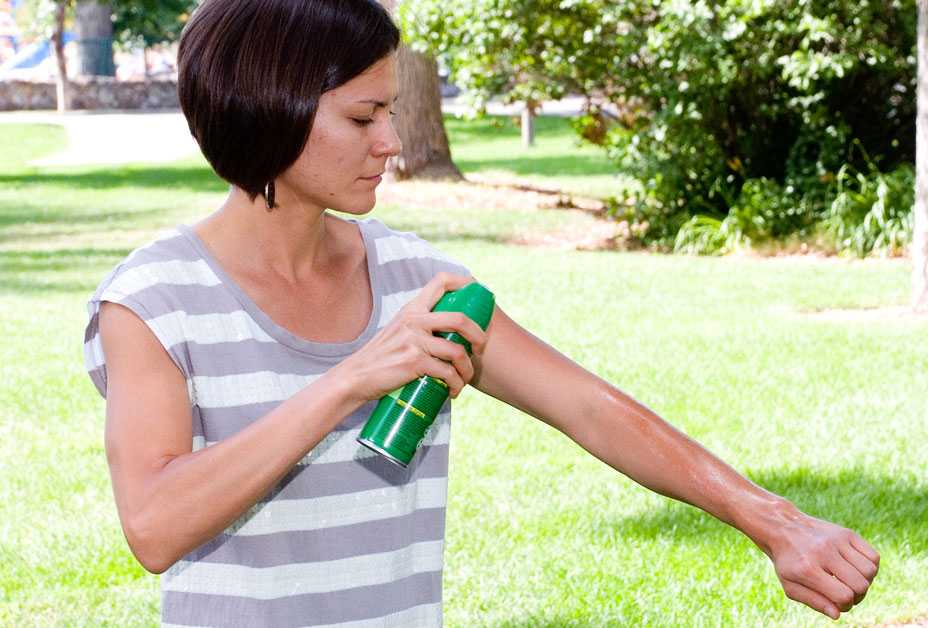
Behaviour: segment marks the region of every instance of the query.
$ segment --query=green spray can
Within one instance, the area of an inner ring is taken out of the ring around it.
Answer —
[[[389,393],[381,398],[361,431],[358,442],[404,468],[408,465],[449,394],[448,386],[443,380],[425,375]],[[433,308],[432,312],[447,311],[457,311],[465,314],[485,331],[489,324],[495,305],[494,294],[477,281],[454,291],[446,292]],[[434,332],[434,335],[461,344],[470,356],[471,344],[457,332]]]

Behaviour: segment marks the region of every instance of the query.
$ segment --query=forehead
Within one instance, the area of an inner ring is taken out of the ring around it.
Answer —
[[[395,55],[391,54],[375,63],[362,73],[330,92],[331,96],[340,103],[352,104],[356,103],[385,105],[394,101],[397,95],[397,86],[395,62]]]

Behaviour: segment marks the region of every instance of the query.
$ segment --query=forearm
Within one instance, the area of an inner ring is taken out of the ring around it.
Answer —
[[[597,458],[644,486],[663,495],[694,505],[746,534],[769,556],[768,540],[777,527],[795,518],[800,513],[790,502],[758,486],[739,474],[734,469],[641,404],[611,385],[598,397],[593,410],[584,419],[571,422],[567,435]]]
[[[345,382],[337,377],[333,369],[267,414],[233,436],[200,450],[172,458],[154,473],[138,500],[139,506],[131,516],[127,532],[133,550],[145,567],[154,572],[161,572],[187,553],[220,533],[267,493],[346,416],[359,407],[362,402],[351,398]]]

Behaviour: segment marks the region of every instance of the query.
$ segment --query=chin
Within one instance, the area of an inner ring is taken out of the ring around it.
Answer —
[[[347,214],[358,215],[364,215],[370,213],[374,208],[376,204],[376,198],[372,193],[369,198],[361,200],[351,201],[330,205],[330,209]]]

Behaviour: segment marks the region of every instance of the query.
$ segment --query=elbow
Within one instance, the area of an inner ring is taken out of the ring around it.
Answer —
[[[136,559],[147,572],[158,575],[168,570],[178,559],[168,545],[166,536],[158,532],[164,528],[144,516],[136,516],[123,527],[125,536],[130,549]]]

